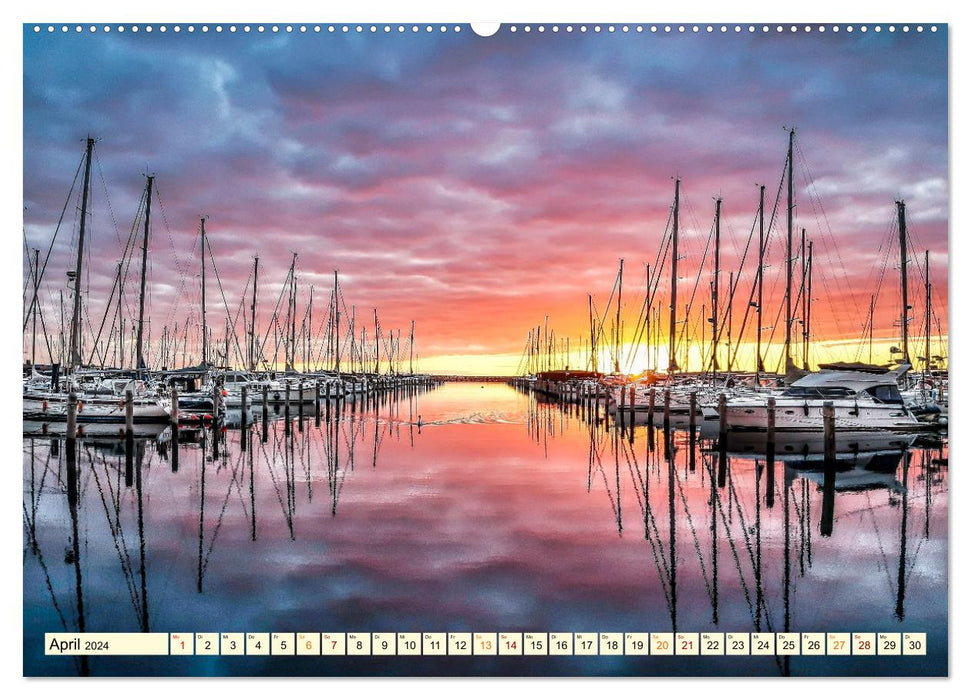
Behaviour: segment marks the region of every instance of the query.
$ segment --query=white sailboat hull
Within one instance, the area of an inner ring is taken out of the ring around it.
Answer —
[[[902,405],[855,402],[851,400],[833,400],[833,405],[836,431],[854,430],[861,431],[874,429],[891,430],[917,430],[921,425]],[[822,431],[824,402],[820,400],[806,400],[780,398],[776,401],[775,416],[775,430],[780,431]],[[729,430],[766,430],[768,423],[768,408],[765,400],[752,401],[729,401],[726,405],[726,420]]]
[[[78,397],[78,410],[76,415],[78,424],[95,423],[111,423],[124,424],[126,420],[126,412],[123,398],[107,396],[88,396],[81,393]],[[23,421],[36,421],[42,423],[67,422],[67,394],[23,394]],[[144,423],[148,424],[153,423],[166,424],[169,420],[169,413],[157,398],[133,398],[133,422],[137,424]]]

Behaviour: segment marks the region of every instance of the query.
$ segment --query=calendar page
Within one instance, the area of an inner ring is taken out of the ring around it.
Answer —
[[[22,460],[23,676],[303,676],[940,677],[949,675],[948,30],[947,23],[563,22],[124,22],[23,23]]]

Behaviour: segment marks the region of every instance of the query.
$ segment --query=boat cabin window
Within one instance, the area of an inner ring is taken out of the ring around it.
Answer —
[[[877,401],[881,403],[902,403],[902,398],[896,385],[883,385],[866,389],[863,393],[874,398]]]
[[[831,399],[852,396],[853,392],[846,388],[842,387],[806,387],[790,386],[785,390],[784,395],[788,397],[811,399]]]

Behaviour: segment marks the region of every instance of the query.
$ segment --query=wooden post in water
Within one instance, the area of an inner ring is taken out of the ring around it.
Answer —
[[[303,393],[303,384],[301,381],[298,386],[297,398],[298,402],[298,427],[299,431],[303,431],[304,410]]]
[[[285,404],[284,408],[285,430],[285,434],[289,435],[291,427],[290,422],[290,385],[287,381],[285,392]]]
[[[125,407],[125,436],[127,442],[133,440],[134,431],[133,410],[133,392],[129,388],[125,393],[124,405]]]
[[[651,387],[649,394],[648,425],[653,428],[654,422],[654,414],[656,397],[655,392],[655,388]]]
[[[248,412],[247,405],[247,388],[245,384],[241,387],[241,409],[240,426],[241,436],[240,446],[241,452],[246,451],[246,441]]]
[[[178,423],[176,422],[172,427],[171,431],[170,456],[172,473],[177,473],[179,468],[179,432]]]
[[[262,426],[262,442],[267,442],[268,416],[269,406],[268,387],[265,383],[262,387],[262,414],[261,418]]]
[[[620,392],[620,405],[617,411],[617,416],[620,420],[620,429],[625,432],[627,432],[627,425],[624,421],[628,418],[623,414],[627,409],[627,387],[623,386],[618,387],[618,392]],[[633,419],[633,414],[630,415]]]
[[[220,398],[220,389],[218,383],[214,382],[213,387],[213,392],[212,396],[213,402],[213,413],[212,420],[214,431],[219,418]]]
[[[664,409],[663,424],[665,433],[668,432],[670,424],[670,389],[665,388],[663,396],[664,402]]]
[[[697,393],[696,391],[691,391],[689,398],[689,426],[693,435],[696,427]]]
[[[66,443],[66,452],[69,463],[73,464],[75,459],[76,451],[77,417],[77,396],[72,390],[68,396],[67,410]]]
[[[835,462],[836,449],[835,448],[835,410],[832,401],[824,402],[822,413],[823,417],[824,445],[824,462],[827,467],[832,466]]]
[[[824,452],[824,470],[823,493],[821,508],[820,535],[826,537],[831,536],[833,531],[835,500],[836,465],[835,428],[835,409],[831,401],[826,401],[823,406]]]
[[[171,389],[170,423],[171,422],[173,426],[178,426],[179,418],[178,391],[178,387],[174,386]]]
[[[315,417],[319,424],[320,414],[320,402],[321,398],[320,391],[320,379],[315,383]]]
[[[718,410],[719,418],[719,451],[723,452],[727,450],[727,403],[725,394],[721,393],[719,396]]]
[[[776,401],[775,397],[768,397],[767,402],[767,421],[766,452],[767,460],[770,460],[775,455],[775,445]]]

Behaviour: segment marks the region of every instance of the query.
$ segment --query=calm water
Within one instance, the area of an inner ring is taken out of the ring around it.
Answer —
[[[218,434],[182,434],[178,443],[139,440],[129,461],[120,442],[79,442],[76,500],[62,444],[51,438],[23,439],[24,671],[26,675],[488,674],[503,675],[946,675],[948,448],[939,442],[906,448],[911,439],[859,436],[841,441],[839,472],[824,474],[816,445],[790,439],[770,465],[756,439],[741,436],[721,460],[705,427],[693,441],[687,431],[640,427],[621,431],[577,410],[542,403],[505,385],[456,383],[398,401],[316,418],[256,420],[245,434],[235,427]],[[916,631],[928,633],[926,657],[343,657],[89,657],[85,660],[43,656],[43,633],[80,629],[88,631],[235,632],[308,631],[636,631]]]

